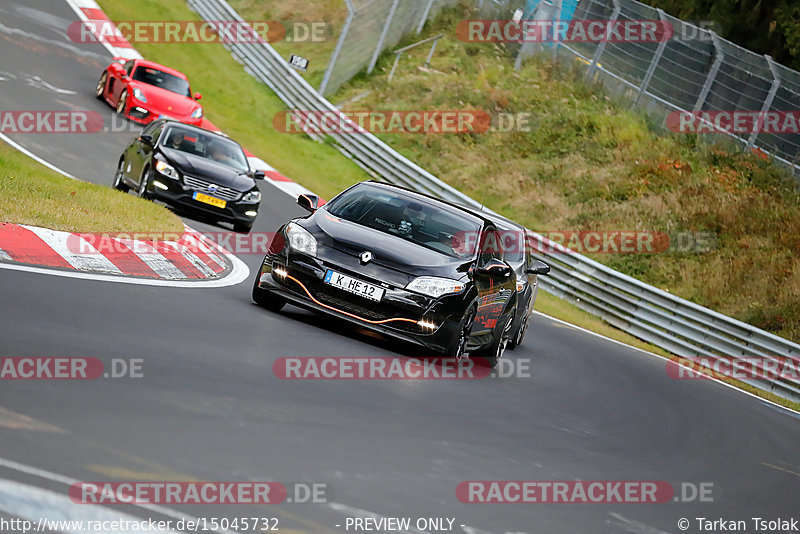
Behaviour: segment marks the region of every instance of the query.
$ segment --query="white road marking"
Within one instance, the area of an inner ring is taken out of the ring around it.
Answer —
[[[43,529],[47,528],[68,534],[87,534],[87,521],[127,521],[147,524],[147,520],[115,510],[97,505],[86,505],[73,502],[67,495],[25,484],[5,479],[0,479],[0,509],[20,518],[32,521],[35,529],[39,524]],[[105,530],[106,534],[115,534],[142,533],[142,528],[141,529]],[[159,529],[147,531],[168,534],[174,534],[175,531]]]
[[[31,152],[2,133],[0,133],[0,139],[22,153],[48,168],[68,178],[76,180],[78,179],[76,177],[42,159]]]
[[[133,240],[125,239],[115,238],[116,241],[122,244],[138,257],[160,277],[167,279],[185,278],[185,275],[173,264],[154,248],[143,242],[134,242]]]
[[[70,486],[81,481],[45,470],[3,458],[0,458],[0,466],[19,472],[31,475],[47,480]],[[151,511],[167,517],[197,521],[197,519],[193,517],[159,505],[151,504],[130,504],[133,506]],[[218,532],[221,534],[239,534],[230,531],[222,530],[217,531],[209,530],[211,532]],[[11,513],[19,516],[18,510],[12,510]],[[116,517],[119,517],[119,513],[115,511]],[[78,505],[80,506],[87,507],[87,505]]]
[[[627,344],[623,342],[573,324],[568,322],[548,315],[538,311],[534,310],[535,314],[566,326],[583,332],[636,351],[648,355],[667,361],[672,361],[684,368],[691,370],[691,369],[675,361],[661,355]],[[713,377],[709,376],[708,379],[730,388],[734,390],[745,394],[770,405],[775,408],[789,412],[792,414],[800,415],[800,411],[797,411],[739,388],[733,385]]]
[[[76,269],[116,274],[123,274],[121,270],[99,252],[89,243],[78,236],[71,234],[48,229],[25,225],[20,225],[35,234],[66,261]],[[75,253],[67,243],[67,236],[76,242],[80,241],[78,249],[86,253]]]

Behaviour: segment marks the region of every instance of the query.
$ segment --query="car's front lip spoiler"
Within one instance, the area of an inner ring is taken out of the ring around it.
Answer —
[[[421,326],[420,323],[423,319],[418,320],[406,318],[392,318],[380,320],[371,320],[323,303],[316,299],[301,281],[289,274],[281,275],[273,272],[273,275],[282,277],[291,280],[298,285],[304,292],[316,305],[366,323],[376,325],[384,325],[393,322],[406,322]],[[271,276],[266,273],[264,273],[259,276]],[[261,277],[258,282],[261,283]]]

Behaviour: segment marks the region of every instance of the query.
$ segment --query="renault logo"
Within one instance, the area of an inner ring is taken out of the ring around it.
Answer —
[[[369,251],[364,251],[359,256],[361,264],[364,265],[370,262],[373,258],[373,254]]]

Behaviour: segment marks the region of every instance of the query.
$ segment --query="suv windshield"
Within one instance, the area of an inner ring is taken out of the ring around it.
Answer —
[[[142,66],[138,66],[132,76],[133,80],[165,89],[183,96],[191,97],[190,87],[188,81],[173,75],[164,72],[154,68]]]
[[[249,165],[242,149],[236,142],[208,132],[208,134],[195,130],[172,125],[163,137],[165,139],[161,146],[166,148],[180,151],[213,160],[239,171],[249,172]]]
[[[325,209],[334,216],[395,236],[455,258],[465,258],[474,254],[474,246],[470,247],[470,243],[474,243],[481,229],[481,225],[467,214],[461,214],[456,210],[417,198],[399,191],[388,190],[363,183],[347,191],[327,204]]]

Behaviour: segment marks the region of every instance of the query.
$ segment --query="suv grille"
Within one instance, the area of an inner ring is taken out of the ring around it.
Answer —
[[[237,200],[241,197],[242,193],[231,188],[215,184],[212,182],[198,178],[189,176],[184,176],[184,182],[186,186],[196,191],[214,196],[225,200],[232,201]],[[215,192],[209,191],[208,187],[213,185],[217,188]]]

